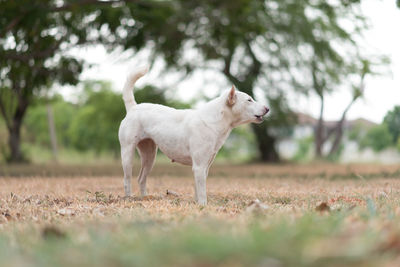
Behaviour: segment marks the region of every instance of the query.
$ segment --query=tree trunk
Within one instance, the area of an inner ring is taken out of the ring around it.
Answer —
[[[328,155],[331,156],[332,156],[339,151],[340,145],[342,141],[343,135],[343,125],[344,121],[340,121],[337,126],[335,139],[331,147],[330,151]]]
[[[260,155],[260,160],[263,162],[276,162],[280,161],[280,159],[275,147],[276,139],[268,134],[267,127],[265,123],[257,125],[258,124],[252,124],[252,127],[256,137],[257,145]]]
[[[324,143],[324,122],[323,118],[324,106],[324,97],[320,95],[321,102],[319,119],[315,130],[315,157],[320,158],[323,156],[322,153],[322,151]]]
[[[337,124],[335,128],[337,128],[335,130],[336,134],[334,142],[329,153],[329,156],[331,156],[337,152],[339,150],[341,142],[343,137],[343,133],[344,123],[346,121],[346,117],[347,113],[353,104],[354,104],[358,97],[354,97],[353,99],[346,108],[343,113],[341,119]]]
[[[23,162],[24,160],[21,150],[20,145],[20,136],[22,120],[18,119],[20,118],[15,118],[12,123],[12,127],[9,130],[9,140],[10,156],[9,161],[12,162]]]
[[[9,141],[10,155],[9,162],[18,163],[24,162],[25,160],[22,153],[20,145],[21,135],[21,128],[24,115],[28,106],[28,102],[26,100],[20,99],[20,101],[18,101],[18,106],[12,118],[10,127],[8,128],[9,134]]]

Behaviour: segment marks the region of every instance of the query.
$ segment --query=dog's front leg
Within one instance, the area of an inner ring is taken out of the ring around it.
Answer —
[[[203,165],[193,165],[193,170],[195,181],[195,198],[198,204],[203,205],[207,205],[206,183],[207,173],[207,165],[201,166]]]

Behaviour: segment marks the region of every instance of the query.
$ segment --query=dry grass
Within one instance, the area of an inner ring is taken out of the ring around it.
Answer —
[[[40,223],[50,223],[56,218],[64,218],[64,214],[57,212],[66,208],[72,212],[74,218],[92,216],[96,217],[101,216],[118,215],[136,209],[144,210],[149,213],[173,219],[177,215],[184,216],[208,213],[225,219],[234,218],[242,214],[252,200],[258,199],[269,206],[268,213],[286,212],[292,214],[297,213],[301,214],[314,208],[321,202],[326,202],[331,206],[346,204],[360,206],[365,206],[367,197],[374,199],[385,198],[388,202],[400,199],[400,179],[388,178],[368,180],[328,180],[316,178],[230,178],[214,177],[208,180],[208,191],[209,205],[205,208],[200,207],[193,202],[193,179],[188,177],[177,178],[168,176],[162,178],[156,177],[150,177],[148,184],[150,195],[144,198],[138,197],[127,199],[123,197],[122,182],[120,177],[44,178],[4,178],[0,180],[0,203],[2,212],[10,215],[7,221],[3,214],[2,220],[6,223],[10,218],[13,222],[26,221],[32,221]],[[176,192],[178,196],[166,194],[166,189]],[[135,189],[134,194],[139,194]]]
[[[400,166],[394,165],[356,164],[342,165],[323,163],[310,165],[292,164],[271,165],[263,164],[238,164],[234,165],[220,164],[215,164],[211,167],[209,176],[237,177],[241,178],[254,177],[307,177],[330,178],[353,178],[361,175],[365,177],[397,177],[400,173]],[[54,177],[109,176],[122,176],[122,166],[118,163],[103,165],[56,165],[0,165],[0,177]],[[191,168],[177,164],[164,164],[157,163],[151,173],[152,177],[174,176],[175,177],[192,177]],[[139,168],[135,163],[134,168],[134,174],[137,175]]]
[[[0,216],[4,224],[11,220],[15,222],[32,220],[39,223],[50,223],[56,218],[64,218],[65,214],[57,212],[65,208],[72,218],[120,215],[135,209],[141,209],[149,213],[173,219],[176,215],[183,216],[207,213],[217,217],[234,219],[245,211],[250,202],[257,199],[269,206],[268,213],[287,212],[291,214],[301,214],[315,207],[322,201],[334,206],[338,203],[361,206],[365,206],[367,197],[375,199],[384,197],[387,201],[395,201],[400,195],[400,180],[395,177],[398,166],[339,166],[327,165],[305,166],[256,166],[217,166],[211,170],[208,186],[209,205],[205,208],[198,207],[193,201],[193,180],[189,168],[176,167],[174,176],[174,169],[168,166],[158,167],[148,179],[148,191],[151,195],[145,198],[135,197],[129,199],[123,198],[122,178],[114,176],[100,177],[83,176],[65,177],[3,177],[0,181],[0,205],[2,213],[7,213],[10,217]],[[138,196],[136,184],[133,180],[134,195]],[[178,194],[166,194],[167,189]],[[353,179],[336,179],[339,177],[343,178],[356,177]],[[387,176],[392,178],[384,178],[379,176]],[[373,176],[373,179],[363,178]]]
[[[305,266],[321,263],[321,259],[332,258],[334,263],[354,263],[358,266],[367,263],[391,266],[400,259],[400,179],[399,166],[351,165],[350,166],[324,165],[294,165],[274,166],[252,165],[233,166],[221,165],[212,168],[208,182],[208,207],[201,207],[193,202],[193,180],[189,168],[158,166],[148,179],[148,191],[151,195],[144,198],[137,197],[137,185],[133,182],[135,198],[123,198],[122,178],[118,176],[79,175],[88,172],[89,168],[71,170],[65,178],[57,167],[50,167],[46,174],[39,177],[40,167],[28,167],[14,166],[2,170],[4,176],[0,178],[0,242],[2,235],[17,247],[26,249],[30,253],[40,255],[26,244],[42,244],[38,235],[71,236],[73,240],[81,235],[86,236],[91,225],[102,225],[100,230],[108,233],[108,239],[116,239],[117,244],[123,235],[133,230],[124,226],[143,221],[157,222],[151,228],[154,234],[165,228],[172,229],[160,235],[167,239],[176,238],[176,251],[192,240],[192,235],[180,237],[188,225],[199,227],[205,225],[204,235],[210,238],[208,229],[218,230],[213,223],[203,221],[211,220],[227,230],[214,242],[218,242],[242,232],[248,239],[255,223],[263,229],[259,234],[275,243],[283,251],[268,250],[269,255],[285,265],[294,265],[296,258]],[[206,264],[227,265],[226,257],[221,256],[223,260],[216,260],[207,254]],[[247,259],[244,255],[238,263],[259,263],[261,253]],[[286,255],[285,244],[279,244],[281,239],[294,244],[293,256]],[[258,249],[251,240],[248,246],[231,249],[249,250],[252,254]],[[32,241],[18,241],[27,230],[35,237]],[[353,247],[351,253],[359,253],[355,259],[343,252],[342,248]],[[32,176],[17,177],[18,169],[24,174],[31,170]],[[171,265],[188,263],[175,260],[164,262]],[[153,247],[143,248],[142,254],[149,252]],[[267,250],[269,243],[258,244]],[[57,171],[56,178],[46,176]],[[291,233],[292,229],[296,229],[298,236]],[[216,246],[215,250],[220,251],[222,246]],[[202,248],[211,244],[197,245]],[[89,242],[92,249],[97,246]],[[347,262],[348,257],[355,262]],[[189,258],[194,256],[188,251]]]

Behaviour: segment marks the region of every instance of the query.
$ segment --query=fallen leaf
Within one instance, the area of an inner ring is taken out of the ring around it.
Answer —
[[[9,221],[13,219],[9,212],[8,211],[4,211],[0,213],[2,215],[8,220],[6,221]]]
[[[326,202],[322,202],[321,204],[316,207],[316,211],[324,212],[325,211],[329,212],[330,211],[330,207]]]

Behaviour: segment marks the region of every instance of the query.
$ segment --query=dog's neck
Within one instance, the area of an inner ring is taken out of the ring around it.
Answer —
[[[224,135],[229,134],[232,129],[238,125],[238,123],[233,116],[231,111],[231,107],[228,106],[226,102],[226,96],[222,95],[205,104],[201,109],[201,117],[204,123],[209,127],[216,131],[220,135]]]

